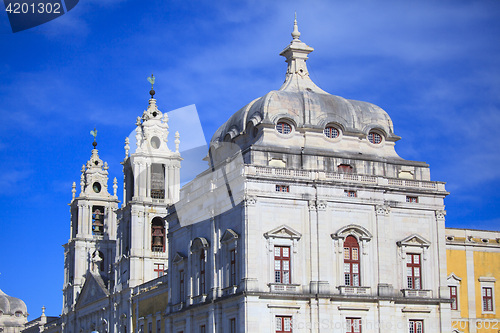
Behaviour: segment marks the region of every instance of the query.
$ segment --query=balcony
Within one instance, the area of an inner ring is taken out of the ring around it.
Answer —
[[[196,304],[204,303],[205,302],[207,298],[207,294],[201,294],[203,295],[194,296],[192,299],[193,303],[192,303],[193,305]]]
[[[222,296],[227,296],[235,294],[237,290],[238,286],[234,285],[234,286],[227,287],[222,289]]]
[[[402,289],[402,292],[404,297],[423,298],[431,298],[432,296],[432,291],[430,290],[409,289],[408,289]]]
[[[270,283],[269,285],[271,294],[272,293],[300,293],[301,291],[301,285],[299,284],[288,284]]]
[[[172,306],[172,312],[177,312],[183,309],[184,307],[184,302],[181,302]]]
[[[352,286],[339,286],[338,289],[340,290],[340,294],[343,295],[370,295],[370,287]]]

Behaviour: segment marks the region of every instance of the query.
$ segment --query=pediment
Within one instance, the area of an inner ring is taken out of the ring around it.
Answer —
[[[206,238],[200,237],[198,237],[194,239],[191,246],[191,250],[192,252],[196,252],[209,247],[209,244]]]
[[[272,237],[277,238],[279,238],[300,239],[302,235],[298,232],[292,228],[285,225],[282,225],[265,233],[264,234],[265,237],[268,238]]]
[[[179,264],[180,263],[186,259],[186,257],[181,254],[178,252],[177,252],[174,257],[173,259],[173,263],[175,264]]]
[[[413,246],[424,247],[428,247],[432,244],[429,241],[422,237],[416,234],[412,234],[414,235],[409,236],[402,240],[397,242],[398,246]]]
[[[447,280],[448,283],[452,282],[461,283],[459,282],[463,279],[460,278],[452,272],[448,275]]]
[[[76,303],[76,308],[81,308],[89,304],[101,299],[106,298],[110,295],[106,288],[105,284],[100,275],[90,272],[88,272],[86,277],[84,285]]]
[[[341,228],[335,233],[330,236],[334,239],[342,238],[343,239],[348,236],[351,235],[355,236],[358,240],[369,240],[373,237],[371,233],[365,228],[361,226],[353,224],[349,225]]]
[[[231,229],[226,229],[226,230],[223,234],[221,238],[221,242],[230,242],[235,240],[239,238],[238,234],[234,231]]]

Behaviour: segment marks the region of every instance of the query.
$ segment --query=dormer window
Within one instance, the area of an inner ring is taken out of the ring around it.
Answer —
[[[372,131],[370,133],[369,131],[368,138],[369,142],[373,144],[380,144],[382,141],[382,137],[379,133]]]
[[[278,133],[287,135],[291,133],[292,131],[292,126],[288,123],[283,121],[279,121],[276,126],[276,131],[277,129]]]
[[[324,130],[324,135],[328,138],[333,139],[339,137],[340,133],[339,129],[335,127],[331,126],[327,126]]]

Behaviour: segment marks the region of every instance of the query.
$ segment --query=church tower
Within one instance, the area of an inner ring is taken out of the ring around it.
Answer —
[[[96,139],[97,130],[91,131],[94,138],[91,158],[81,168],[80,195],[76,197],[76,186],[74,182],[72,190],[73,196],[70,204],[71,218],[71,232],[69,242],[64,245],[65,251],[65,276],[63,292],[63,314],[70,312],[75,304],[85,282],[86,277],[90,274],[101,280],[108,289],[113,288],[114,276],[114,269],[113,264],[116,253],[116,210],[118,209],[117,182],[115,177],[113,187],[113,196],[108,191],[108,165],[99,158]]]
[[[180,182],[180,167],[181,159],[179,151],[179,133],[175,135],[175,151],[171,151],[167,145],[168,137],[168,115],[161,112],[156,105],[155,93],[152,86],[150,93],[149,105],[141,117],[137,117],[135,133],[135,149],[131,149],[127,137],[125,148],[125,158],[123,162],[124,178],[124,203],[118,214],[118,221],[117,271],[116,287],[118,291],[133,287],[145,282],[162,276],[167,268],[167,262],[168,254],[166,240],[166,224],[164,218],[167,214],[167,207],[179,200]],[[151,76],[148,80],[153,85],[155,77]]]

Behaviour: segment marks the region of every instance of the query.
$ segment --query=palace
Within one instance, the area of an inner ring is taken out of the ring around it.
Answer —
[[[108,190],[108,166],[99,156],[95,140],[90,159],[83,167],[79,187],[74,183],[72,188],[70,239],[65,246],[63,310],[60,318],[41,317],[27,323],[23,332],[148,332],[198,333],[275,332],[494,332],[498,330],[497,295],[500,291],[496,279],[500,274],[500,232],[445,228],[444,198],[448,195],[443,182],[431,180],[429,167],[426,163],[406,160],[397,155],[394,144],[401,138],[395,134],[390,116],[378,106],[329,94],[316,85],[309,76],[306,61],[313,48],[301,41],[296,20],[291,43],[280,53],[288,64],[284,85],[252,101],[231,116],[213,135],[206,158],[207,169],[181,188],[180,181],[181,159],[179,133],[175,135],[174,147],[168,147],[168,115],[158,110],[153,88],[147,109],[136,121],[135,144],[126,139],[124,162],[123,202],[119,208],[117,179]]]

